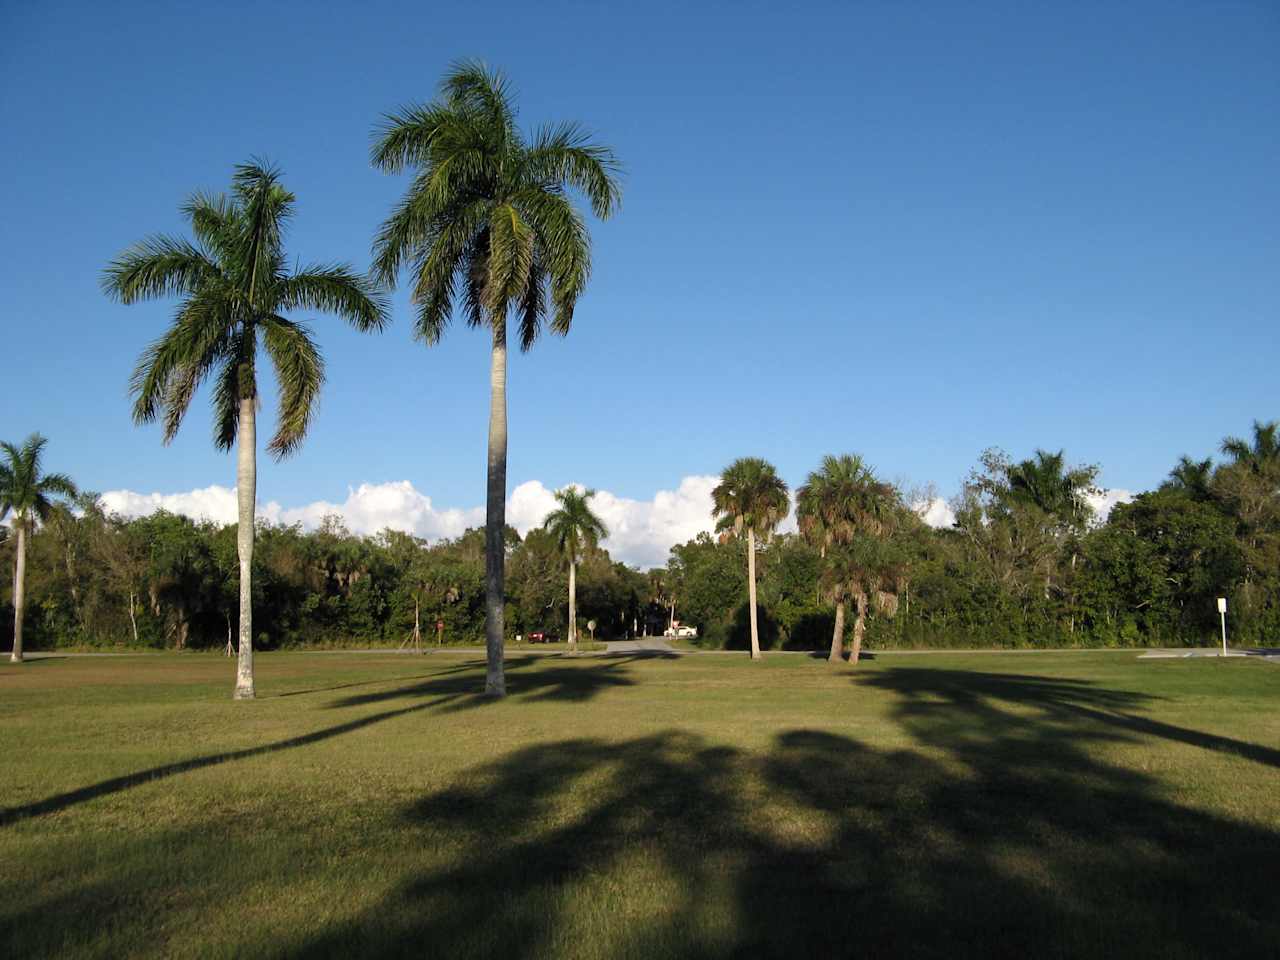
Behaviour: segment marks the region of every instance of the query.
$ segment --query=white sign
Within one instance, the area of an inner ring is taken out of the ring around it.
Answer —
[[[1217,608],[1219,613],[1225,613],[1227,609],[1227,602],[1226,598],[1219,597],[1221,598],[1217,598]]]

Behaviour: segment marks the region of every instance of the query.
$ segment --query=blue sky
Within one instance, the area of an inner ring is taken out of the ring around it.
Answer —
[[[49,462],[91,489],[174,492],[234,482],[233,459],[213,451],[204,397],[171,447],[130,421],[126,383],[138,352],[164,328],[170,305],[114,306],[98,292],[100,270],[121,248],[153,231],[181,231],[178,207],[191,190],[225,188],[233,165],[256,153],[278,162],[299,202],[288,246],[300,260],[345,259],[365,268],[371,235],[405,184],[371,169],[369,135],[382,111],[430,97],[450,60],[478,56],[510,74],[526,124],[576,118],[615,148],[628,170],[621,214],[593,227],[595,276],[568,339],[548,338],[511,364],[510,484],[582,482],[640,502],[746,454],[767,456],[796,485],[825,452],[860,451],[888,475],[953,491],[984,446],[1065,448],[1073,461],[1101,462],[1106,485],[1138,490],[1158,483],[1180,453],[1210,454],[1223,435],[1280,415],[1274,384],[1280,338],[1280,5],[1259,3],[564,4],[86,3],[0,4],[0,197],[0,313],[6,362],[0,378],[0,436],[15,440],[36,429],[50,437]],[[394,326],[380,337],[362,337],[317,317],[330,378],[310,440],[293,461],[261,464],[259,498],[287,505],[343,500],[349,486],[407,480],[438,507],[472,508],[483,501],[488,356],[485,337],[458,324],[432,351],[411,340],[407,299],[396,294]]]

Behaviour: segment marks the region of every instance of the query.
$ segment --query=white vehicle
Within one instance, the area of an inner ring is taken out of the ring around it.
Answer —
[[[664,637],[679,638],[697,638],[697,631],[696,627],[687,625],[679,625],[681,626],[671,627],[664,631]]]

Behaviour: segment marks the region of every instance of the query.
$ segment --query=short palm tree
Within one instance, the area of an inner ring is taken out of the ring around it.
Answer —
[[[75,498],[78,494],[75,486],[68,476],[60,473],[41,474],[41,457],[47,440],[37,433],[28,437],[21,447],[5,442],[0,444],[4,456],[0,464],[0,522],[12,512],[15,537],[15,562],[13,588],[14,632],[11,661],[18,662],[23,660],[22,634],[25,609],[25,558],[27,542],[37,522],[47,521],[55,507],[50,497]]]
[[[749,609],[752,659],[760,659],[756,590],[755,559],[756,538],[768,539],[789,512],[790,506],[787,487],[772,465],[760,458],[749,457],[736,460],[725,469],[718,485],[712,490],[713,514],[718,519],[717,529],[725,537],[745,535],[748,564]]]
[[[832,663],[842,661],[846,598],[859,595],[850,592],[852,583],[866,579],[846,575],[853,556],[845,549],[859,536],[878,538],[886,531],[898,506],[898,497],[893,487],[879,480],[872,469],[858,455],[825,456],[819,470],[811,472],[805,485],[797,491],[797,521],[802,536],[822,554],[825,571],[824,579],[825,593],[835,605],[835,622],[829,658]],[[865,597],[859,610],[860,619],[865,610]]]
[[[559,506],[545,518],[543,527],[555,540],[568,565],[569,571],[568,587],[569,605],[568,643],[571,651],[576,651],[577,638],[576,627],[576,566],[585,549],[595,546],[609,534],[603,521],[590,509],[590,501],[597,491],[591,490],[577,490],[571,486],[554,493]]]
[[[568,197],[571,190],[584,195],[596,217],[607,218],[617,209],[620,193],[617,162],[608,148],[592,143],[574,123],[545,126],[528,139],[517,128],[515,107],[504,77],[474,62],[456,64],[444,78],[437,102],[410,106],[388,116],[371,149],[373,165],[392,174],[412,169],[415,175],[405,195],[374,239],[375,276],[390,286],[404,267],[413,271],[412,299],[417,309],[415,336],[429,346],[438,342],[457,306],[469,326],[487,328],[491,335],[490,407],[486,520],[486,692],[496,697],[506,693],[503,668],[507,415],[506,387],[508,320],[512,321],[522,351],[531,348],[545,324],[556,334],[567,334],[590,271],[590,239],[582,219]]]
[[[258,399],[257,366],[259,338],[274,368],[279,387],[279,424],[267,448],[278,459],[295,452],[305,436],[324,377],[323,359],[309,327],[285,316],[293,311],[314,310],[336,314],[360,331],[380,331],[388,320],[388,304],[371,283],[345,265],[313,265],[289,272],[283,244],[284,228],[293,211],[294,196],[281,185],[277,170],[254,162],[236,167],[230,197],[195,194],[183,208],[196,241],[155,235],[122,253],[106,270],[102,284],[108,295],[124,303],[174,296],[182,298],[171,328],[142,354],[131,382],[136,423],[162,420],[164,443],[173,439],[199,385],[213,376],[214,440],[219,449],[228,450],[238,442],[239,650],[235,699],[254,697],[251,576],[256,492],[256,411]]]

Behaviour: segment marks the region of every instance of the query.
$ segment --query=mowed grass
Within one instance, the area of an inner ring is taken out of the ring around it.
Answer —
[[[1087,956],[1110,957],[1280,956],[1280,666],[1251,661],[1138,661],[1131,652],[878,657],[854,670],[801,656],[648,658],[515,656],[509,663],[510,697],[498,703],[479,696],[484,665],[472,655],[263,654],[257,659],[260,700],[233,704],[231,663],[205,655],[47,660],[0,668],[0,953],[6,956],[573,957]]]

